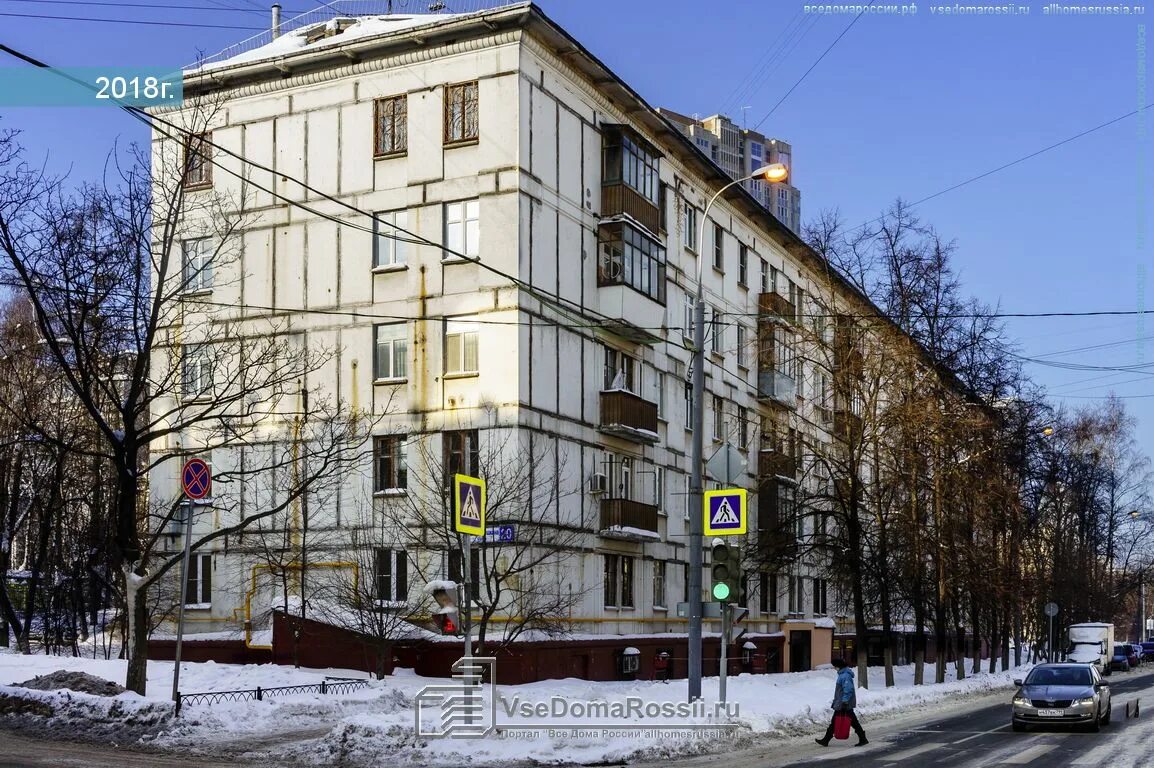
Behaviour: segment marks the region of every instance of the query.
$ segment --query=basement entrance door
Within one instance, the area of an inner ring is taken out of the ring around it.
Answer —
[[[811,667],[811,632],[807,630],[796,630],[791,632],[789,638],[790,672],[800,672],[809,671]]]

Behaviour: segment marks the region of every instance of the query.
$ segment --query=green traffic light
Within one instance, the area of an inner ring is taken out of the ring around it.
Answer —
[[[714,598],[719,601],[723,601],[729,598],[730,594],[730,589],[728,584],[722,582],[714,585],[712,590]]]

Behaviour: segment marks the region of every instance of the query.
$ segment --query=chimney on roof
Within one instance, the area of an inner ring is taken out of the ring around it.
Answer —
[[[278,38],[281,34],[281,12],[282,8],[279,3],[274,3],[271,7],[271,35],[272,39]]]

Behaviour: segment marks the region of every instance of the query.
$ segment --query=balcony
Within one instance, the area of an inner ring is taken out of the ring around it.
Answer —
[[[834,409],[833,418],[834,434],[843,441],[860,440],[862,435],[862,417],[844,408]]]
[[[603,499],[601,503],[600,522],[600,537],[633,541],[652,541],[659,540],[658,525],[658,510],[656,506],[628,499]]]
[[[766,319],[777,317],[793,322],[796,318],[796,309],[794,305],[787,297],[775,292],[759,293],[759,313]]]
[[[798,470],[798,463],[795,457],[776,450],[763,450],[759,452],[758,471],[759,476],[764,478],[783,477],[795,480]]]
[[[796,385],[793,378],[773,369],[762,368],[758,373],[758,399],[769,404],[776,404],[791,409],[796,409]]]
[[[614,183],[602,186],[601,195],[601,215],[603,220],[626,215],[654,234],[660,232],[660,210],[654,203],[624,183]]]
[[[657,443],[658,437],[657,405],[631,392],[623,390],[614,390],[600,392],[600,424],[598,428],[601,432],[638,443],[649,444]]]

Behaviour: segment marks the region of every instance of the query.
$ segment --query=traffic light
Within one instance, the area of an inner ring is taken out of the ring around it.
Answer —
[[[741,576],[740,553],[738,548],[729,544],[721,538],[713,540],[711,554],[711,566],[712,584],[711,593],[712,599],[722,603],[730,603],[739,599]]]
[[[433,622],[443,635],[458,635],[458,629],[457,614],[458,616],[456,585],[449,586],[452,582],[447,583],[436,583],[432,585],[431,593],[438,606],[433,612]]]

